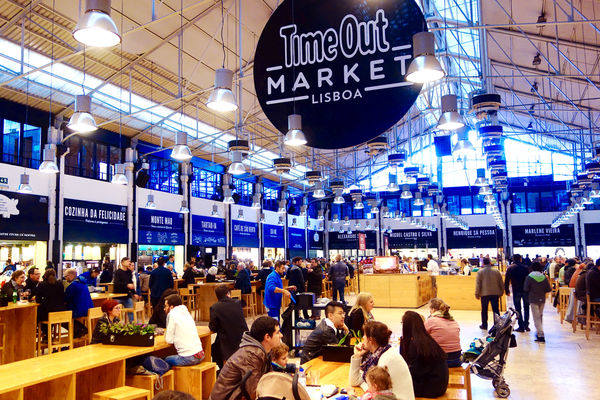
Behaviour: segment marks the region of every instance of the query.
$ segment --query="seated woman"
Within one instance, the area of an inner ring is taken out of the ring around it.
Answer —
[[[178,291],[174,289],[166,289],[161,296],[156,306],[154,307],[152,315],[149,321],[149,324],[154,324],[160,328],[166,328],[166,322],[167,314],[164,309],[165,303],[165,298],[172,294],[178,294]]]
[[[403,315],[402,322],[402,333],[400,353],[406,361],[410,370],[414,389],[414,393],[416,397],[436,398],[442,396],[447,390],[449,375],[445,352],[427,332],[424,325],[422,315],[412,311],[408,311]]]
[[[17,270],[12,273],[10,281],[6,282],[2,287],[1,291],[8,296],[10,302],[13,298],[13,292],[17,292],[17,300],[20,300],[19,296],[24,289],[25,288],[24,284],[26,279],[25,272],[22,270]]]
[[[218,270],[218,268],[214,266],[209,268],[206,277],[206,283],[216,282],[216,277]]]
[[[37,313],[38,322],[48,320],[48,313],[63,311],[67,310],[65,303],[64,288],[62,283],[56,279],[56,271],[53,269],[47,269],[43,276],[43,280],[36,289],[36,301],[39,305]],[[42,328],[45,334],[47,330],[47,325],[42,325]]]
[[[391,332],[385,324],[375,321],[369,321],[365,323],[363,330],[363,341],[354,347],[354,354],[351,358],[349,377],[349,382],[351,386],[361,386],[363,390],[367,390],[366,376],[369,369],[374,366],[386,367],[391,376],[392,384],[392,391],[398,400],[414,400],[415,396],[413,390],[410,372],[407,364],[403,358],[396,350],[392,348],[389,342]]]
[[[427,331],[445,352],[447,357],[447,363],[448,367],[457,367],[461,365],[460,326],[449,313],[450,306],[441,299],[435,298],[430,301],[430,316],[425,322],[425,327]]]
[[[189,263],[185,263],[184,266],[184,272],[182,278],[184,281],[184,286],[182,287],[186,287],[191,284],[195,284],[195,278],[194,271],[192,267]]]
[[[93,332],[92,337],[91,344],[102,343],[106,336],[105,334],[100,331],[102,327],[116,324],[120,322],[119,318],[121,314],[122,306],[119,302],[113,299],[107,299],[102,303],[101,308],[104,314],[97,322]]]
[[[350,311],[348,318],[348,327],[352,333],[361,336],[362,334],[363,326],[366,322],[374,319],[371,312],[374,307],[374,300],[372,295],[366,292],[362,292],[358,294],[355,304]]]

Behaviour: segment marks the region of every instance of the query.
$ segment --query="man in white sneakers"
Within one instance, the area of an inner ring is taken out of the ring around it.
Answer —
[[[204,353],[201,342],[199,338],[195,322],[185,305],[183,305],[181,298],[178,294],[173,294],[166,297],[165,302],[165,311],[167,315],[165,337],[166,342],[174,345],[178,355],[167,356],[164,360],[172,366],[181,366],[194,365],[200,363],[204,357]]]

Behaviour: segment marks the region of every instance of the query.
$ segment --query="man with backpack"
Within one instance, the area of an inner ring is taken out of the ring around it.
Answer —
[[[168,356],[164,360],[172,366],[179,366],[194,365],[200,363],[204,357],[204,353],[202,344],[199,338],[195,322],[181,298],[178,294],[173,294],[165,297],[165,311],[167,314],[167,321],[165,333],[165,339],[166,343],[173,344],[177,352],[177,355]]]
[[[261,316],[254,321],[249,332],[244,333],[238,350],[229,358],[220,372],[208,400],[220,400],[237,399],[243,396],[248,400],[256,399],[256,388],[261,377],[271,370],[269,352],[281,343],[281,335],[278,321],[271,317]]]

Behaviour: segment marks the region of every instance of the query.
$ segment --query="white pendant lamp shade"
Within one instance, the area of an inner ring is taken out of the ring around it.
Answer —
[[[485,169],[481,168],[479,169],[477,169],[477,177],[475,182],[474,183],[475,186],[481,186],[479,187],[487,186],[488,183],[487,182],[485,174]]]
[[[232,90],[233,71],[225,68],[216,69],[215,76],[215,86],[208,99],[206,105],[211,109],[220,112],[227,112],[234,111],[238,108],[235,97]]]
[[[322,187],[322,183],[319,181],[315,183],[315,188],[313,192],[313,197],[319,199],[324,198],[325,196],[325,192]]]
[[[340,191],[339,189],[335,191],[335,196],[333,202],[335,204],[344,204],[345,202],[345,200],[342,194],[343,193],[341,189]]]
[[[414,205],[417,206],[423,206],[424,204],[424,202],[422,198],[422,194],[419,192],[418,191],[415,195]]]
[[[191,159],[192,155],[190,150],[187,144],[187,133],[182,131],[178,131],[176,135],[176,143],[173,149],[171,154],[171,158],[181,161],[186,161]]]
[[[147,199],[146,208],[151,209],[156,209],[156,205],[154,201],[154,195],[149,194],[147,197]]]
[[[115,164],[114,171],[114,173],[111,180],[111,183],[123,185],[127,185],[128,184],[128,180],[125,174],[125,164]]]
[[[411,199],[413,196],[411,191],[409,185],[403,185],[403,190],[401,194],[401,199]]]
[[[246,170],[244,165],[242,162],[242,156],[241,152],[237,151],[233,151],[232,154],[232,161],[233,161],[228,168],[228,173],[234,175],[241,175],[246,173]]]
[[[213,205],[212,209],[211,216],[219,216],[218,207],[216,204],[214,205]]]
[[[190,210],[189,211],[187,200],[182,200],[181,205],[179,212],[183,214],[189,214]]]
[[[95,47],[109,47],[117,45],[122,41],[117,27],[110,15],[111,11],[111,0],[86,0],[86,10],[83,16],[81,16],[73,32],[73,37],[79,42],[85,45]]]
[[[256,209],[260,209],[261,207],[261,203],[260,194],[255,194],[253,197],[252,208]]]
[[[475,154],[476,150],[475,149],[469,140],[468,133],[468,129],[464,128],[458,132],[457,137],[457,143],[453,146],[452,153],[455,158],[459,159],[463,159],[463,160],[471,155]]]
[[[39,169],[40,172],[49,173],[58,173],[59,171],[58,166],[56,162],[56,149],[50,145],[46,145],[43,151],[43,162],[40,164]]]
[[[364,209],[364,205],[362,201],[356,201],[354,207],[355,210]]]
[[[486,185],[487,186],[481,186],[479,191],[478,195],[483,196],[491,195],[492,193],[492,191],[490,187]]]
[[[32,193],[32,189],[29,182],[30,182],[30,178],[28,174],[25,173],[20,175],[20,183],[17,189],[18,193]]]
[[[419,32],[413,36],[413,53],[414,57],[407,70],[406,80],[410,82],[421,84],[438,80],[444,77],[445,73],[435,55],[435,38],[433,33],[429,32]]]
[[[77,95],[75,98],[75,112],[71,117],[67,126],[70,129],[79,133],[88,133],[97,130],[96,122],[91,113],[91,97],[87,95]]]
[[[224,192],[224,196],[223,203],[226,204],[234,204],[235,202],[232,196],[232,190],[230,189],[225,189]]]
[[[302,130],[302,120],[301,115],[297,114],[293,114],[288,116],[288,131],[285,136],[284,141],[285,144],[291,146],[297,146],[306,145],[307,141],[304,134]]]
[[[387,187],[387,191],[390,192],[396,192],[400,190],[400,188],[396,182],[389,182],[388,186]]]
[[[445,130],[456,130],[463,127],[465,125],[461,115],[458,112],[457,100],[457,96],[452,94],[448,95],[441,96],[441,104],[442,114],[439,120],[437,125],[438,129]]]

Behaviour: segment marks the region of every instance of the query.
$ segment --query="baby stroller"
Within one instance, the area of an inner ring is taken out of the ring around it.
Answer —
[[[510,389],[503,376],[505,366],[509,347],[516,347],[516,340],[513,334],[513,327],[516,322],[518,314],[514,309],[510,308],[505,314],[496,318],[494,326],[490,330],[486,345],[481,353],[473,362],[471,366],[471,371],[481,378],[491,380],[497,396],[501,398],[507,398],[510,394]]]

